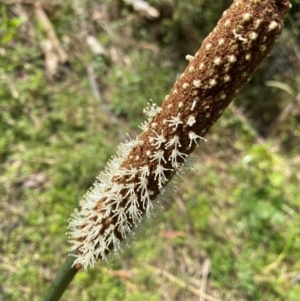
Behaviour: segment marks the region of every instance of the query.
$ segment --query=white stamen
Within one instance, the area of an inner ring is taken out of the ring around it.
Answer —
[[[151,161],[150,159],[151,163],[152,161],[156,161],[159,163],[157,164],[162,164],[162,162],[163,160],[166,164],[166,161],[164,157],[164,151],[162,150],[158,150],[160,151],[156,151],[151,157]]]
[[[195,125],[196,121],[194,116],[189,116],[189,118],[187,122],[187,125],[192,126],[193,126],[194,123]]]
[[[274,21],[273,20],[270,24],[268,29],[270,30],[268,31],[271,31],[279,27],[278,23]]]
[[[149,140],[152,145],[152,146],[156,146],[157,149],[160,148],[162,143],[166,142],[166,140],[164,136],[163,135],[163,130],[161,134],[158,134],[155,130],[154,132],[156,136],[157,137],[150,137]]]
[[[189,84],[188,83],[184,83],[182,86],[183,89],[187,89],[189,86]]]
[[[198,139],[200,139],[206,141],[204,142],[208,141],[204,138],[200,136],[199,136],[192,131],[189,132],[189,136],[190,142],[189,146],[190,148],[193,142],[198,146],[197,138]]]
[[[195,80],[194,79],[193,84],[196,88],[200,88],[201,84],[201,81],[199,80]]]
[[[186,55],[185,59],[186,57],[186,61],[187,60],[191,62],[194,58],[194,56],[190,55]]]
[[[258,36],[258,34],[254,32],[251,32],[249,35],[249,39],[252,40],[256,40]]]
[[[183,124],[182,120],[181,122],[179,115],[180,117],[180,113],[178,113],[178,115],[176,117],[172,116],[170,120],[167,120],[168,124],[169,122],[169,127],[174,127],[173,131],[174,129],[174,132],[177,128],[179,124]]]
[[[233,32],[235,38],[241,41],[245,42],[248,40],[244,38],[241,36],[242,35],[236,33],[236,30],[231,31]]]
[[[191,111],[193,111],[197,103],[197,101],[195,98],[191,107]]]

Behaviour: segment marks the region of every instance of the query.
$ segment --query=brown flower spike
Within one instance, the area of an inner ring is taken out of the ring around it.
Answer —
[[[174,181],[174,176],[180,175],[187,165],[187,158],[209,130],[238,92],[249,80],[262,61],[267,58],[282,29],[284,17],[290,6],[288,0],[235,0],[230,8],[225,12],[215,28],[203,42],[201,47],[195,56],[186,55],[190,63],[165,99],[161,108],[151,103],[145,110],[149,120],[141,125],[143,131],[135,140],[131,140],[119,146],[118,154],[109,161],[105,170],[84,197],[80,204],[80,211],[75,211],[70,220],[70,240],[73,245],[72,250],[77,250],[77,257],[73,263],[84,268],[93,267],[96,259],[105,259],[109,253],[118,251],[121,243],[131,237],[135,228],[145,216],[151,216],[155,208],[164,198],[166,186]]]

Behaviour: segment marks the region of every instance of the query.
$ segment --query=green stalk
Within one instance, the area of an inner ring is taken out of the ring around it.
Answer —
[[[57,301],[59,300],[69,284],[72,280],[78,270],[76,267],[72,267],[75,257],[69,255],[67,259],[58,272],[55,278],[47,292],[43,300],[44,301]]]

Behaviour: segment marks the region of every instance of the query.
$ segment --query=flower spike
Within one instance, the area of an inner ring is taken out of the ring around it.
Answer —
[[[71,249],[77,252],[74,265],[87,269],[93,267],[97,259],[105,260],[110,253],[118,252],[123,241],[127,241],[133,234],[134,230],[144,218],[152,216],[156,207],[155,203],[167,200],[167,191],[172,187],[176,188],[175,181],[186,169],[188,157],[219,117],[235,96],[248,81],[259,66],[268,56],[282,30],[284,18],[290,6],[288,0],[235,0],[230,8],[225,12],[215,28],[204,41],[195,56],[187,55],[188,65],[185,71],[176,82],[172,90],[165,98],[161,108],[150,102],[144,112],[149,119],[141,125],[143,132],[135,139],[120,145],[116,156],[112,158],[80,203],[80,209],[75,211],[70,219],[69,230]]]

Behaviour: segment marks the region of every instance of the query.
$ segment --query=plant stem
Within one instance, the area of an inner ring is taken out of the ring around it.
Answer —
[[[47,292],[43,300],[44,301],[58,301],[77,272],[79,270],[75,267],[72,267],[75,257],[71,256],[68,256],[68,257],[58,272],[55,278]]]

